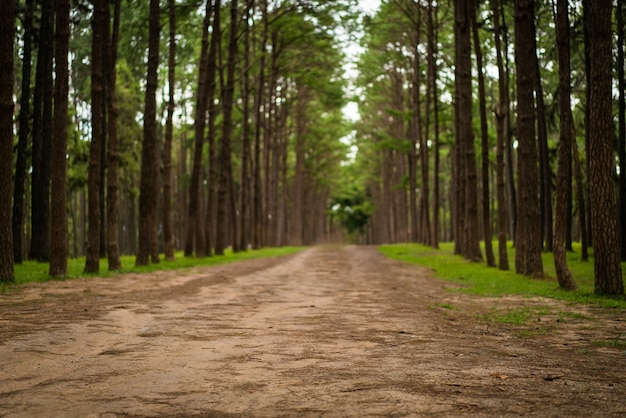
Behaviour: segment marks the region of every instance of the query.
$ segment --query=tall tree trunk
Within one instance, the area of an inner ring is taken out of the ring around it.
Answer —
[[[238,21],[237,0],[231,0],[231,14],[226,81],[225,89],[222,96],[223,108],[223,122],[222,139],[220,145],[220,171],[218,187],[217,224],[217,231],[215,249],[216,254],[223,255],[227,243],[228,233],[227,223],[226,219],[227,209],[230,211],[230,222],[237,223],[237,215],[234,200],[232,183],[233,179],[232,173],[231,152],[232,118],[233,105],[235,68],[237,51],[237,39]],[[233,235],[233,250],[236,250],[236,242],[237,234]],[[230,197],[229,204],[226,197]]]
[[[504,76],[502,79],[505,86],[504,95],[506,99],[503,104],[506,114],[504,121],[505,125],[504,129],[505,135],[505,162],[506,182],[508,198],[507,200],[509,233],[514,243],[516,239],[517,219],[517,194],[515,182],[514,167],[513,137],[511,125],[513,118],[510,111],[510,63],[508,51],[509,51],[509,27],[506,22],[505,18],[506,14],[504,9],[506,1],[500,1],[500,10],[501,26],[504,44],[502,50],[504,59],[503,72]]]
[[[430,110],[427,97],[427,104],[425,130],[423,134],[421,132],[421,123],[417,123],[418,136],[420,143],[421,182],[421,224],[422,242],[426,245],[431,245],[432,241],[430,219],[430,192],[429,169],[429,146],[428,146]],[[419,92],[419,86],[421,83],[421,76],[419,52],[416,50],[414,63],[417,71],[417,84],[418,88],[416,92]],[[422,19],[421,14],[421,6],[418,6],[416,30],[417,30],[417,44],[420,44],[421,32],[421,23]],[[421,101],[416,93],[417,98],[415,104],[417,108],[417,118],[421,121]],[[427,87],[427,93],[431,90]]]
[[[202,156],[206,123],[207,101],[207,73],[209,64],[208,53],[208,47],[209,43],[208,39],[209,27],[211,16],[211,0],[207,0],[205,16],[203,27],[199,69],[198,76],[198,84],[195,110],[194,133],[194,148],[191,180],[189,192],[189,205],[187,237],[185,248],[185,256],[191,256],[195,250],[196,256],[201,257],[206,256],[204,229],[200,227],[200,205],[202,174]]]
[[[31,209],[32,213],[31,242],[29,254],[29,258],[42,262],[49,261],[49,219],[50,203],[49,199],[50,183],[50,162],[49,157],[51,149],[52,101],[53,79],[52,74],[54,29],[53,31],[54,16],[53,1],[42,2],[41,21],[39,35],[39,47],[37,60],[36,81],[33,104],[33,133],[32,156],[32,200]]]
[[[479,105],[481,141],[481,169],[482,191],[482,215],[483,231],[485,246],[486,261],[488,266],[495,267],[495,258],[492,246],[492,232],[490,211],[489,190],[489,146],[486,103],[482,53],[478,31],[475,9],[472,14],[472,29],[478,79],[479,97]]]
[[[541,276],[543,272],[543,263],[541,257],[541,231],[538,194],[537,143],[535,136],[535,113],[533,93],[534,89],[534,48],[532,24],[533,14],[533,0],[515,0],[515,64],[517,76],[517,135],[518,145],[518,183],[519,199],[517,203],[517,230],[516,234],[515,271],[519,274]]]
[[[545,245],[546,251],[552,251],[553,235],[552,189],[551,184],[552,173],[549,160],[548,138],[543,89],[541,78],[541,73],[539,60],[537,54],[537,39],[535,20],[535,16],[531,20],[532,24],[533,40],[534,82],[536,106],[537,128],[537,134],[539,147],[540,191],[540,210],[542,234],[542,240],[545,239]]]
[[[591,123],[590,121],[591,107],[590,99],[592,86],[591,85],[591,56],[590,52],[591,48],[590,42],[591,14],[591,0],[582,0],[583,16],[584,59],[585,65],[585,123],[585,152],[590,156],[590,139],[591,133],[590,129]],[[585,171],[588,180],[585,189],[585,207],[587,211],[584,216],[586,223],[585,227],[587,239],[586,242],[587,246],[593,247],[592,209],[591,201],[590,180],[590,163],[589,158],[585,158]]]
[[[103,56],[106,40],[104,26],[110,24],[106,19],[106,7],[108,7],[106,0],[95,0],[92,24],[91,85],[92,113],[92,138],[90,146],[88,173],[88,238],[86,259],[84,273],[99,273],[100,246],[101,228],[100,204],[101,172],[101,157],[104,134],[103,125],[105,110],[103,106],[104,83],[103,78]]]
[[[624,293],[620,255],[619,231],[617,226],[614,176],[613,127],[612,117],[612,28],[611,24],[612,0],[594,0],[590,6],[590,15],[591,21],[590,34],[591,94],[589,98],[590,112],[589,182],[591,194],[592,228],[594,239],[594,256],[595,290],[596,294],[606,294],[619,295]]]
[[[102,117],[102,137],[100,157],[100,176],[99,199],[100,228],[99,237],[100,241],[99,248],[99,258],[105,258],[107,249],[106,224],[106,195],[107,179],[106,174],[108,155],[107,149],[108,123],[109,118],[108,114],[109,102],[109,87],[108,85],[110,76],[109,51],[111,40],[110,25],[111,19],[110,6],[109,1],[106,1],[103,7],[104,16],[102,30]]]
[[[535,133],[534,84],[534,61],[533,22],[534,14],[533,0],[515,0],[515,54],[517,79],[518,113],[517,133],[518,145],[518,183],[519,199],[517,209],[516,253],[515,257],[516,271],[519,274],[541,276],[543,272],[541,253],[542,242],[538,194],[538,170],[537,165],[538,157]]]
[[[159,262],[157,232],[158,173],[157,133],[156,124],[156,93],[158,86],[159,44],[160,30],[160,19],[159,0],[150,0],[148,64],[147,68],[144,121],[139,204],[139,245],[136,260],[136,266]]]
[[[12,155],[13,141],[13,120],[14,104],[13,100],[14,64],[15,6],[14,0],[0,0],[0,25],[3,29],[0,32],[0,76],[0,150],[4,156],[0,161],[0,282],[13,281],[14,277],[13,243],[11,223],[11,180],[13,159],[6,157]]]
[[[25,188],[28,145],[30,130],[31,67],[32,55],[33,29],[33,0],[26,0],[25,5],[23,27],[24,25],[21,93],[20,104],[19,127],[19,141],[18,139],[13,195],[12,230],[13,240],[14,262],[20,264],[22,263],[24,254],[24,220]]]
[[[107,225],[106,229],[108,264],[109,271],[120,270],[122,266],[121,262],[118,229],[119,195],[118,152],[118,140],[117,125],[118,113],[116,91],[116,68],[119,39],[119,28],[121,0],[114,0],[113,31],[110,38],[107,50],[108,57],[107,62],[108,69],[106,74],[107,84],[107,110],[108,116],[107,120],[108,128],[107,155],[107,179],[106,183],[107,191],[106,221]]]
[[[619,187],[619,222],[621,241],[621,251],[620,256],[622,261],[626,261],[626,106],[625,85],[624,62],[624,37],[623,0],[617,0],[617,8],[616,12],[617,22],[617,32],[618,36],[617,45],[617,72],[619,97],[618,102],[618,121],[619,125],[618,130],[618,151],[620,164]]]
[[[465,205],[465,213],[457,213],[457,218],[464,217],[461,250],[462,255],[469,260],[478,261],[483,260],[479,245],[478,222],[477,179],[474,145],[474,135],[472,125],[471,55],[470,31],[471,27],[471,18],[475,5],[473,0],[455,1],[455,77],[457,81],[457,97],[456,112],[458,116],[458,127],[456,142],[461,146],[458,162],[462,164],[464,181],[462,194]]]
[[[174,241],[172,220],[172,153],[173,131],[173,116],[175,105],[174,91],[175,87],[176,47],[176,4],[175,0],[168,0],[169,14],[169,45],[168,68],[168,83],[169,95],[167,107],[167,113],[165,137],[163,149],[163,194],[162,198],[164,254],[166,260],[174,260]]]
[[[250,96],[250,79],[249,75],[250,59],[250,28],[249,23],[254,0],[246,0],[246,8],[244,22],[244,44],[243,85],[242,98],[243,102],[242,117],[242,145],[241,168],[240,193],[240,209],[241,207],[239,231],[241,235],[235,239],[239,239],[239,248],[244,251],[247,249],[249,242],[249,224],[250,170],[251,151],[250,136],[250,108],[249,104]]]
[[[567,266],[565,241],[568,218],[568,204],[570,200],[568,193],[571,187],[571,158],[572,142],[575,138],[570,97],[571,91],[569,29],[568,0],[557,0],[556,22],[556,33],[559,67],[559,100],[560,132],[558,154],[558,168],[557,173],[555,225],[553,250],[555,267],[559,284],[563,289],[576,289],[576,285]]]
[[[303,234],[304,230],[303,217],[305,190],[305,150],[304,145],[307,121],[306,118],[306,109],[309,98],[308,88],[301,84],[297,86],[297,98],[295,120],[296,129],[295,136],[295,160],[292,206],[291,245],[303,245]]]
[[[498,254],[499,255],[498,268],[502,270],[509,270],[509,265],[507,247],[507,233],[508,221],[506,197],[505,168],[504,159],[505,149],[505,136],[506,120],[508,117],[508,98],[506,78],[502,56],[501,35],[501,24],[499,0],[491,0],[491,5],[494,23],[494,33],[497,64],[499,77],[498,80],[498,100],[495,111],[496,121],[496,192],[497,196]]]
[[[263,117],[262,114],[262,105],[264,96],[266,51],[268,36],[267,0],[260,0],[260,6],[262,10],[263,29],[261,39],[259,66],[259,74],[257,78],[257,89],[254,106],[255,110],[255,131],[253,165],[253,207],[251,213],[252,234],[253,248],[257,249],[263,246],[262,235],[262,224],[263,220],[261,186],[262,183],[260,166],[261,160],[261,130]]]
[[[216,130],[215,125],[217,114],[217,107],[215,103],[216,85],[217,57],[217,51],[221,43],[221,25],[220,0],[216,0],[214,7],[214,14],[212,36],[209,51],[207,78],[207,99],[209,104],[208,109],[208,140],[209,166],[207,208],[207,214],[205,224],[206,251],[209,256],[214,245],[217,214],[216,215],[218,170],[217,151],[215,141]]]
[[[67,148],[68,116],[69,68],[68,62],[70,27],[70,0],[56,0],[55,63],[54,114],[54,128],[51,161],[51,215],[52,219],[50,233],[51,237],[49,274],[54,277],[67,275],[68,265],[68,229],[67,206],[67,164],[66,160]]]
[[[435,20],[439,3],[429,0],[428,7],[428,74],[428,84],[430,87],[432,106],[434,138],[433,151],[434,155],[433,180],[434,178],[433,203],[432,242],[432,248],[439,248],[439,223],[440,201],[440,183],[439,176],[440,172],[439,135],[439,110],[437,80],[438,79],[436,58],[437,54],[437,33]]]

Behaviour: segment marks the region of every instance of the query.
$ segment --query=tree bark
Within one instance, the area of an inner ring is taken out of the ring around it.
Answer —
[[[23,25],[24,27],[23,44],[22,73],[19,124],[19,137],[17,149],[13,195],[12,230],[13,240],[14,262],[20,265],[23,261],[24,255],[24,243],[25,187],[30,126],[31,69],[33,34],[33,0],[26,0]]]
[[[118,154],[118,135],[117,128],[118,112],[116,92],[116,68],[119,37],[119,27],[121,0],[114,0],[113,31],[110,38],[107,50],[108,57],[107,62],[108,69],[106,74],[107,88],[108,137],[107,146],[107,180],[106,184],[107,192],[106,220],[107,224],[106,233],[108,264],[108,271],[121,270],[121,262],[118,229],[119,195]]]
[[[437,33],[435,21],[438,7],[436,2],[429,0],[428,5],[428,39],[427,43],[428,53],[427,63],[428,67],[428,83],[431,95],[433,119],[434,141],[433,148],[434,158],[433,177],[434,181],[433,190],[433,194],[432,241],[432,248],[439,248],[439,238],[440,187],[440,182],[439,178],[440,172],[440,155],[439,150],[440,146],[439,135],[439,100],[437,84],[438,75],[436,59],[437,51]]]
[[[51,237],[49,275],[55,277],[61,277],[67,275],[68,265],[68,229],[67,206],[67,165],[66,160],[67,148],[68,114],[69,70],[68,62],[70,27],[70,0],[56,0],[55,66],[54,113],[54,129],[51,159],[51,215],[52,219],[50,233]]]
[[[195,252],[196,256],[203,257],[206,255],[204,229],[199,227],[200,213],[200,206],[202,174],[202,156],[206,123],[207,101],[207,74],[209,64],[208,57],[208,32],[211,16],[211,0],[207,0],[205,16],[203,27],[197,90],[196,97],[194,128],[194,146],[191,181],[189,192],[189,206],[187,235],[185,249],[185,256],[191,256]]]
[[[496,267],[495,258],[492,245],[492,232],[490,211],[489,172],[489,145],[486,104],[485,89],[485,84],[483,70],[483,61],[477,24],[475,10],[473,10],[472,17],[472,29],[478,79],[479,97],[480,130],[481,134],[481,155],[482,207],[482,218],[486,260],[487,265],[491,267]]]
[[[570,96],[571,91],[569,31],[568,0],[557,0],[556,22],[556,33],[559,67],[559,102],[560,130],[558,154],[558,163],[556,193],[556,202],[555,225],[553,248],[554,261],[558,281],[561,288],[572,290],[577,288],[567,265],[565,241],[568,218],[568,206],[569,198],[568,194],[571,184],[571,156],[572,142],[575,138]]]
[[[14,277],[13,243],[11,223],[11,180],[13,159],[6,157],[12,155],[13,141],[13,120],[14,104],[13,100],[14,64],[15,4],[14,0],[0,0],[0,25],[3,29],[0,32],[0,76],[0,151],[4,157],[0,159],[0,282],[13,281]]]
[[[517,79],[518,111],[517,136],[518,142],[518,188],[519,196],[517,210],[516,250],[515,261],[517,274],[541,276],[543,272],[541,253],[542,242],[538,192],[538,170],[537,165],[538,157],[535,133],[534,82],[534,53],[532,22],[534,17],[533,8],[533,0],[515,0],[515,54]]]
[[[594,249],[595,293],[600,294],[620,295],[624,293],[620,255],[619,235],[615,211],[616,203],[615,199],[613,138],[612,105],[612,28],[611,24],[612,8],[612,0],[594,0],[590,6],[590,74],[591,90],[589,100],[590,109],[589,178],[592,219],[592,230],[594,238]]]
[[[250,242],[249,233],[250,218],[249,213],[250,207],[249,203],[250,197],[250,163],[251,157],[250,130],[250,108],[249,104],[250,98],[250,33],[251,29],[249,23],[254,2],[253,0],[246,0],[246,9],[244,21],[244,44],[243,83],[242,99],[243,103],[242,115],[243,119],[242,124],[242,145],[241,168],[240,193],[240,205],[241,209],[239,231],[240,231],[239,242],[239,248],[245,252]]]
[[[533,39],[534,82],[536,106],[537,128],[537,134],[539,146],[540,192],[540,210],[542,234],[542,240],[545,239],[545,247],[546,251],[552,251],[553,243],[553,224],[552,191],[551,182],[552,174],[549,159],[547,124],[543,90],[541,79],[541,74],[540,65],[536,49],[537,44],[536,40],[537,36],[536,32],[535,17],[531,18],[532,26]]]
[[[214,7],[214,14],[212,35],[211,42],[209,49],[209,55],[207,77],[207,99],[209,104],[208,109],[208,130],[209,166],[207,208],[207,214],[205,222],[205,229],[206,249],[207,255],[210,255],[215,242],[217,196],[218,166],[215,138],[216,133],[215,124],[218,109],[215,103],[216,87],[217,53],[221,40],[220,0],[216,0]]]
[[[50,203],[49,199],[50,183],[50,161],[48,157],[51,151],[53,78],[52,74],[53,68],[54,10],[52,1],[47,1],[42,3],[41,19],[39,35],[39,47],[37,60],[36,81],[34,94],[33,113],[32,174],[32,198],[31,209],[32,213],[31,242],[29,254],[29,258],[42,262],[49,261],[49,221]]]
[[[104,25],[109,24],[106,20],[106,12],[107,2],[103,0],[95,0],[92,24],[91,84],[92,114],[92,138],[90,146],[88,174],[88,238],[86,259],[84,273],[99,273],[100,246],[101,230],[100,226],[101,220],[100,212],[101,208],[100,204],[101,172],[101,157],[104,134],[103,125],[105,110],[103,106],[104,83],[103,78],[103,57],[106,40],[104,34]]]
[[[255,133],[254,144],[253,167],[253,206],[251,212],[252,236],[253,248],[257,249],[262,247],[264,243],[262,239],[262,224],[263,220],[261,183],[262,184],[260,164],[261,164],[261,130],[263,117],[261,112],[264,95],[265,81],[265,70],[266,52],[268,33],[267,0],[261,0],[263,27],[261,38],[259,65],[259,74],[257,78],[257,90],[254,104],[255,110]]]
[[[621,241],[621,251],[620,256],[622,261],[626,261],[626,105],[624,63],[624,19],[623,0],[617,0],[616,18],[617,20],[617,32],[618,36],[617,43],[617,68],[618,90],[619,97],[618,100],[618,146],[620,175],[619,176],[619,222]]]
[[[223,122],[222,139],[220,145],[220,171],[218,187],[217,224],[215,251],[217,255],[223,255],[228,240],[227,210],[230,210],[230,221],[237,225],[237,215],[234,200],[232,183],[233,179],[232,173],[231,152],[232,118],[235,69],[237,49],[237,38],[238,22],[237,0],[231,0],[231,14],[226,81],[225,89],[222,96],[223,106]],[[233,234],[233,251],[235,251],[237,234]]]
[[[146,265],[152,262],[159,263],[157,234],[158,170],[157,136],[156,123],[156,93],[158,86],[158,78],[160,21],[159,0],[150,0],[148,65],[147,70],[145,100],[144,122],[139,203],[139,245],[136,260],[136,266]]]
[[[506,78],[502,54],[501,37],[501,20],[498,0],[492,0],[491,5],[494,23],[494,33],[496,56],[498,71],[498,101],[495,108],[496,124],[496,183],[497,205],[498,245],[498,268],[502,270],[509,270],[509,265],[507,247],[507,234],[508,220],[506,196],[505,167],[504,161],[505,147],[505,134],[506,120],[508,117],[508,98]]]
[[[461,239],[461,254],[466,258],[473,261],[482,261],[482,256],[479,244],[478,221],[477,177],[474,144],[474,136],[472,124],[471,58],[471,44],[470,40],[471,18],[475,5],[473,0],[455,1],[455,73],[457,93],[456,92],[457,102],[455,111],[458,115],[458,129],[456,137],[456,141],[460,148],[457,162],[462,165],[462,174],[464,178],[462,196],[464,203],[464,213],[457,213],[457,219],[464,218],[461,228],[463,229]]]
[[[163,226],[164,256],[166,260],[174,260],[174,241],[172,219],[172,159],[173,125],[173,116],[175,105],[174,91],[175,87],[176,47],[176,4],[175,0],[168,0],[169,16],[169,45],[168,68],[168,83],[169,95],[167,107],[167,113],[164,144],[163,149],[163,194],[162,198]]]

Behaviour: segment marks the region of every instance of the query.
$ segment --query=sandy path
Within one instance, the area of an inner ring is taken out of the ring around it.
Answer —
[[[617,333],[624,315],[572,321],[545,334],[521,339],[511,327],[477,320],[477,315],[495,303],[449,290],[453,285],[430,278],[424,270],[385,259],[370,247],[311,248],[299,254],[276,260],[254,260],[221,267],[185,272],[169,272],[146,276],[132,275],[115,278],[46,283],[0,297],[0,416],[87,416],[405,416],[512,415],[563,416],[626,413],[626,354],[619,350],[592,346],[590,341]],[[535,302],[511,300],[510,304]]]

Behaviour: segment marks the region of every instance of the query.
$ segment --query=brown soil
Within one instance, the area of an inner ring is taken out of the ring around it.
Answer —
[[[626,366],[624,313],[603,311],[546,300],[513,298],[487,299],[460,293],[455,285],[434,279],[427,270],[386,259],[372,247],[321,247],[283,258],[247,261],[214,268],[47,283],[29,286],[0,297],[0,416],[152,417],[171,416],[221,417],[328,416],[566,416],[626,414]],[[509,325],[495,319],[499,315],[523,310],[534,317],[522,325]]]

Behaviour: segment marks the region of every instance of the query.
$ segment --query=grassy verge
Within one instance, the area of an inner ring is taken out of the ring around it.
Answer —
[[[139,267],[135,267],[135,256],[122,256],[122,269],[117,271],[107,271],[107,259],[102,259],[100,263],[101,272],[97,274],[84,274],[85,258],[70,259],[68,263],[68,275],[63,279],[70,279],[90,277],[109,277],[126,273],[137,273],[179,269],[195,267],[212,266],[250,259],[274,257],[291,254],[301,250],[301,247],[281,247],[277,248],[267,248],[237,253],[228,250],[225,255],[200,258],[192,257],[184,257],[182,252],[176,253],[176,260],[172,261],[163,260],[159,263]],[[20,265],[15,265],[15,283],[0,283],[0,294],[23,284],[53,280],[49,276],[49,264],[27,261]]]
[[[543,253],[544,270],[546,274],[546,279],[533,279],[514,273],[514,248],[509,248],[509,261],[511,270],[503,271],[496,268],[487,267],[485,263],[473,263],[453,254],[453,243],[444,243],[439,250],[435,250],[430,247],[416,244],[403,244],[385,245],[378,248],[382,253],[391,258],[427,267],[433,270],[437,277],[464,285],[463,291],[485,296],[517,295],[527,297],[537,296],[557,299],[574,303],[582,303],[600,307],[626,309],[626,298],[598,296],[593,293],[594,285],[593,261],[584,262],[580,261],[580,252],[576,247],[574,252],[568,254],[568,266],[579,288],[577,291],[565,291],[560,289],[556,280],[553,258],[551,253]],[[626,264],[623,264],[623,271],[626,271]]]

